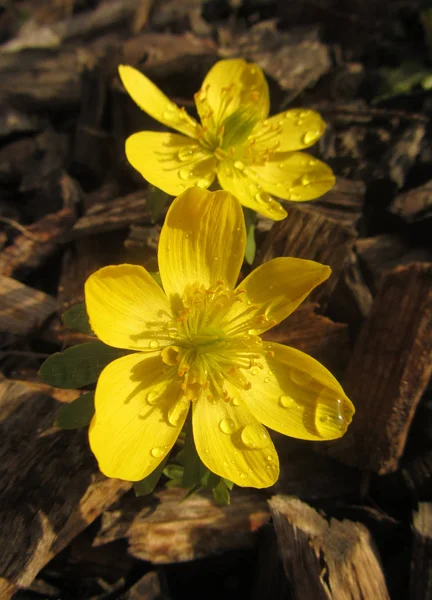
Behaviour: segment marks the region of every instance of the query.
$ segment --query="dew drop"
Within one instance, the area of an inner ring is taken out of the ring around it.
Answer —
[[[196,183],[196,185],[202,189],[206,189],[208,187],[209,183],[207,180],[203,179],[199,179]]]
[[[300,119],[302,118],[298,119],[296,122],[296,125],[299,126],[303,125],[304,121],[304,119]]]
[[[166,452],[165,448],[161,447],[155,447],[151,449],[151,455],[155,458],[159,458],[163,457],[166,453]]]
[[[313,178],[308,174],[304,174],[301,178],[301,185],[306,186],[311,185],[309,184],[313,183]]]
[[[329,405],[328,400],[324,403],[320,403],[318,396],[317,403],[318,401],[315,417],[315,423],[319,434],[326,438],[336,437],[334,432],[342,433],[346,430],[347,424],[343,414],[342,406],[342,402],[339,398],[334,407]]]
[[[304,386],[310,383],[313,378],[310,374],[304,371],[301,371],[297,369],[291,369],[289,372],[289,376],[292,382],[297,385],[302,386]]]
[[[178,426],[188,409],[189,404],[187,400],[181,398],[175,405],[171,406],[168,412],[168,420],[170,424],[174,426]]]
[[[240,473],[240,477],[241,479],[245,479],[246,478],[246,474],[244,473]]]
[[[252,449],[260,449],[265,447],[270,444],[270,439],[269,435],[264,427],[259,423],[253,423],[247,425],[242,429],[241,434],[241,439],[245,446]]]
[[[186,168],[182,168],[179,172],[179,175],[181,179],[186,180],[190,179],[191,175],[191,171],[190,170]]]
[[[244,163],[240,161],[235,161],[234,163],[234,167],[239,170],[242,171],[244,168]]]
[[[309,130],[303,135],[302,140],[304,144],[311,144],[315,142],[320,136],[320,132],[317,130]]]
[[[317,164],[318,162],[318,160],[316,159],[310,159],[308,163],[309,166],[313,166]]]
[[[238,398],[236,397],[234,397],[232,401],[232,404],[235,406],[239,406],[240,404],[240,402]]]
[[[150,348],[155,349],[159,348],[160,345],[158,341],[156,340],[151,340],[149,344]]]
[[[193,150],[189,147],[182,147],[177,153],[177,158],[181,161],[183,162],[188,160],[189,159],[190,159],[193,154]]]
[[[257,70],[255,66],[250,66],[249,68],[249,72],[251,75],[255,75],[255,74]]]
[[[148,393],[146,399],[149,405],[154,405],[158,402],[159,396],[159,395],[157,392],[153,391]]]
[[[264,379],[264,383],[268,383],[270,382],[270,378],[269,377],[265,377]]]
[[[290,409],[295,408],[299,407],[298,406],[294,399],[287,395],[281,395],[279,398],[279,404],[284,408]]]
[[[236,427],[235,428],[235,424],[233,420],[228,418],[223,418],[219,423],[219,427],[222,432],[226,434],[230,434],[234,432]]]
[[[262,192],[259,192],[254,195],[256,201],[261,203],[265,203],[267,199],[267,195],[266,194]]]
[[[257,375],[259,372],[259,368],[255,367],[254,366],[251,370],[251,374],[253,375]]]

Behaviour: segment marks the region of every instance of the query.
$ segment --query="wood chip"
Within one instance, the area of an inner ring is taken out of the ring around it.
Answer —
[[[161,584],[159,573],[155,571],[151,571],[145,575],[128,590],[125,594],[121,595],[120,600],[170,600],[171,597]]]
[[[328,218],[336,221],[348,228],[350,227],[355,228],[362,215],[366,188],[364,181],[344,179],[338,176],[335,186],[323,196],[312,202],[303,204],[304,208],[313,212],[317,212]]]
[[[295,600],[313,599],[318,600],[344,600],[359,599],[390,600],[385,581],[374,543],[368,530],[361,524],[346,520],[340,521],[333,519],[329,522],[311,507],[296,498],[284,496],[275,496],[269,501],[278,540],[280,554],[290,586],[291,598]]]
[[[432,597],[432,503],[419,503],[418,510],[414,515],[413,522],[414,536],[414,540],[411,564],[410,589],[410,600],[424,600]]]
[[[129,553],[136,558],[158,564],[162,563],[183,562],[217,554],[225,550],[254,547],[255,541],[254,532],[269,521],[269,513],[264,494],[254,490],[235,490],[231,496],[231,504],[223,507],[216,505],[210,496],[196,494],[184,500],[186,490],[172,488],[157,492],[154,497],[124,498],[121,505],[105,512],[102,518],[102,528],[94,541],[94,545],[102,545],[120,539],[127,539],[129,544]]]
[[[88,447],[87,431],[61,431],[52,426],[58,405],[52,398],[29,387],[23,383],[10,380],[1,380],[0,385],[0,486],[2,493],[0,504],[0,598],[8,600],[17,586],[28,587],[41,568],[45,565],[104,510],[130,488],[130,483],[103,477],[98,471],[96,463]]]
[[[424,185],[400,194],[395,197],[389,208],[390,212],[401,218],[407,223],[413,223],[432,217],[432,180]]]
[[[432,363],[430,359],[432,350],[432,264],[414,264],[407,267],[398,267],[384,277],[368,318],[352,352],[343,387],[357,409],[347,433],[342,439],[331,443],[328,449],[331,455],[350,465],[384,474],[395,471],[404,449],[411,422],[419,400],[427,385],[432,373]]]
[[[40,291],[25,285],[11,278],[0,275],[0,331],[8,332],[19,335],[27,335],[39,329],[46,319],[56,311],[57,305],[56,300],[52,297]]]
[[[312,212],[308,209],[291,204],[288,209],[288,217],[282,221],[275,223],[263,242],[257,261],[260,264],[278,256],[287,256],[313,260],[328,265],[332,268],[332,273],[329,279],[312,292],[308,299],[319,303],[321,307],[325,306],[342,272],[355,238],[353,231],[342,226],[333,220]]]

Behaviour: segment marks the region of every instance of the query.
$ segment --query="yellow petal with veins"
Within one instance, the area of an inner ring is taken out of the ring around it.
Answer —
[[[204,80],[200,90],[195,96],[197,109],[203,124],[211,129],[216,130],[221,127],[226,118],[239,108],[244,109],[255,116],[257,120],[266,118],[269,111],[269,95],[268,86],[264,75],[260,67],[253,63],[248,63],[242,59],[229,59],[219,61],[211,68]]]
[[[217,177],[222,188],[230,192],[236,196],[242,205],[252,209],[266,217],[276,220],[282,220],[287,216],[287,212],[283,208],[280,203],[273,199],[271,195],[258,183],[247,176],[244,171],[244,165],[239,161],[224,160],[217,166]],[[235,166],[236,162],[243,167],[240,169]]]
[[[160,356],[147,357],[139,353],[126,356],[112,362],[102,371],[97,384],[95,395],[95,413],[89,429],[90,446],[98,461],[100,469],[106,476],[131,481],[139,481],[151,473],[167,455],[176,441],[186,418],[189,405],[182,397],[180,387],[168,379]]]
[[[163,339],[166,335],[163,329],[164,324],[172,318],[170,305],[166,296],[144,267],[126,264],[105,267],[92,274],[85,283],[85,301],[91,327],[98,338],[107,344],[119,348],[135,350],[154,350],[163,344]]]
[[[238,388],[226,384],[227,390],[235,398],[234,403],[227,403],[220,399],[212,401],[203,396],[193,404],[193,435],[197,451],[203,463],[213,472],[232,481],[237,485],[243,487],[250,486],[258,488],[269,487],[275,483],[279,475],[279,463],[277,454],[272,441],[267,431],[252,415],[242,401]]]
[[[301,150],[315,144],[324,132],[326,126],[320,115],[316,112],[312,110],[300,109],[293,109],[280,113],[258,124],[254,130],[248,141],[254,143],[256,150],[263,151],[270,147],[277,147],[277,152],[287,152]]]
[[[181,296],[188,284],[200,284],[207,288],[212,286],[221,279],[231,290],[236,283],[243,260],[246,241],[246,236],[243,213],[239,201],[229,193],[223,191],[209,192],[196,188],[190,188],[175,200],[168,211],[160,237],[158,255],[160,274],[167,295],[177,294]]]
[[[212,154],[202,148],[196,141],[177,134],[144,131],[131,135],[126,141],[126,155],[130,163],[147,181],[171,195],[178,195],[187,188],[193,186],[198,186],[204,189],[208,188],[214,180],[215,174],[216,160]]]
[[[258,420],[268,427],[285,435],[300,439],[320,441],[335,439],[344,435],[354,413],[354,407],[333,375],[320,363],[301,351],[275,343],[264,343],[264,349],[268,352],[266,360],[267,367],[251,378],[252,387],[243,393],[245,404]]]
[[[172,128],[190,137],[196,138],[199,127],[198,123],[183,110],[174,103],[154,84],[144,75],[136,69],[130,66],[119,65],[119,74],[123,84],[129,94],[138,106],[153,118],[167,126]]]

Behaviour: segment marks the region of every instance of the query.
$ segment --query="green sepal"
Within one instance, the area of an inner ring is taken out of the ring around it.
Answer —
[[[63,429],[76,429],[88,426],[90,423],[95,411],[94,404],[94,391],[91,391],[80,396],[70,403],[64,405],[58,410],[54,424],[56,426]]]
[[[163,473],[166,464],[168,460],[168,455],[156,468],[156,469],[145,478],[137,482],[134,482],[133,486],[136,496],[143,496],[148,495],[152,493],[156,487]]]
[[[112,361],[125,355],[126,351],[113,348],[99,341],[91,341],[71,347],[62,352],[56,353],[52,355],[44,362],[39,371],[39,377],[43,382],[58,388],[80,388],[86,385],[96,382],[98,377],[103,369]]]
[[[163,289],[163,286],[159,270],[155,272],[149,272],[149,273],[156,283]]]
[[[255,228],[257,217],[256,212],[248,208],[244,207],[243,208],[247,236],[246,241],[245,255],[245,260],[250,266],[254,262],[256,251]]]
[[[63,325],[71,329],[73,329],[85,334],[94,335],[91,329],[89,322],[88,316],[86,310],[85,303],[80,303],[71,307],[62,314],[62,319]]]
[[[201,478],[201,485],[207,489],[212,490],[220,484],[221,478],[220,476],[209,470],[207,470],[207,471]]]
[[[230,505],[230,492],[228,488],[223,479],[222,478],[219,482],[212,490],[213,495],[215,502],[222,506]]]
[[[229,490],[232,490],[234,486],[234,483],[231,481],[225,478],[222,478],[222,480],[226,486]]]
[[[170,464],[169,464],[164,468],[163,473],[168,479],[173,480],[180,484],[182,480],[184,471],[184,468],[180,465],[172,463]]]
[[[198,486],[202,486],[201,480],[209,471],[202,462],[197,453],[193,437],[192,424],[192,419],[189,417],[186,422],[185,429],[186,434],[183,451],[183,457],[184,471],[182,481],[182,487],[192,489]]]
[[[162,215],[168,202],[172,197],[168,194],[164,192],[160,189],[150,184],[148,188],[147,197],[147,205],[149,209],[152,221],[156,222]]]

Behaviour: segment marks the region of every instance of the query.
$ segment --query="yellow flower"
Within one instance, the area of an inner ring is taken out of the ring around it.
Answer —
[[[89,433],[91,447],[99,462],[100,469],[108,476],[133,481],[141,480],[154,470],[174,445],[191,406],[194,442],[201,460],[209,469],[241,486],[267,487],[277,480],[279,472],[278,456],[264,425],[285,435],[308,440],[328,440],[343,436],[355,410],[338,382],[319,362],[300,351],[280,344],[263,342],[260,335],[289,315],[315,287],[329,276],[330,268],[313,261],[291,258],[277,258],[260,266],[235,288],[244,255],[246,235],[241,206],[231,194],[223,191],[209,192],[195,187],[187,190],[172,202],[161,232],[158,255],[163,291],[143,267],[135,265],[106,266],[90,276],[85,285],[85,299],[91,326],[98,337],[106,344],[133,352],[110,363],[100,374],[95,393],[95,413]]]
[[[281,220],[288,214],[271,195],[285,200],[304,201],[317,198],[333,187],[335,179],[330,167],[308,154],[300,151],[314,144],[324,132],[325,124],[314,110],[292,109],[269,118],[269,91],[263,72],[256,64],[249,64],[242,59],[221,60],[210,70],[195,97],[196,107],[201,120],[201,125],[170,100],[144,75],[130,66],[119,66],[119,72],[124,86],[137,105],[152,117],[184,135],[146,131],[134,134],[126,140],[126,154],[129,161],[150,183],[171,195],[178,195],[188,187],[197,186],[206,189],[213,183],[216,175],[221,188],[234,194],[242,204],[272,219]]]

